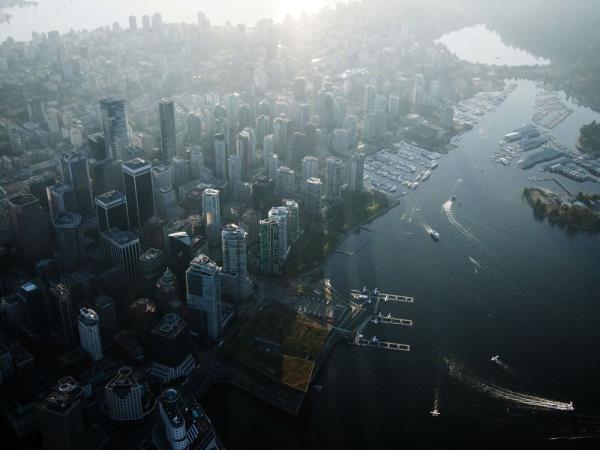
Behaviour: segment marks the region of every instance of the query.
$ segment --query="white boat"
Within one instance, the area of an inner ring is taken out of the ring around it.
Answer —
[[[439,233],[433,229],[430,229],[428,232],[429,236],[436,241],[439,241],[440,237]]]

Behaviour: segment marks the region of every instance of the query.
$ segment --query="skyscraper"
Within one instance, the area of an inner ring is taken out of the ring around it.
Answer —
[[[80,150],[74,150],[70,152],[66,152],[61,155],[61,169],[63,181],[73,189],[75,195],[77,210],[83,217],[89,217],[94,213],[93,200],[89,167],[87,158]]]
[[[205,189],[202,194],[202,216],[205,229],[205,234],[208,239],[216,239],[220,236],[221,228],[220,209],[219,194],[219,190],[213,189]]]
[[[49,208],[50,218],[52,222],[59,213],[67,211],[72,212],[76,212],[77,208],[75,194],[73,188],[61,182],[59,182],[51,186],[46,187],[46,192]]]
[[[233,190],[237,184],[242,181],[242,164],[241,159],[239,155],[230,155],[228,158],[228,183]]]
[[[199,145],[202,143],[203,131],[203,122],[202,115],[198,112],[193,111],[188,114],[187,119],[187,136],[188,142],[195,145]]]
[[[341,197],[343,174],[343,164],[342,160],[336,157],[331,156],[326,159],[326,169],[325,173],[326,177],[325,192],[325,196],[328,202],[337,202]]]
[[[95,311],[89,308],[81,308],[78,320],[78,325],[81,347],[89,353],[94,361],[97,361],[103,358],[102,346],[100,337],[99,324],[99,317]]]
[[[56,217],[53,223],[56,246],[56,259],[63,272],[73,272],[83,265],[84,259],[84,251],[83,232],[81,226],[82,220],[81,215],[69,212],[60,212]]]
[[[282,166],[277,169],[275,179],[275,190],[277,195],[281,198],[294,196],[295,185],[294,181],[295,174],[293,170],[286,166]]]
[[[201,147],[197,146],[193,146],[190,150],[190,174],[192,179],[196,180],[202,177],[205,169],[204,160],[204,156]]]
[[[161,150],[162,160],[165,162],[176,155],[176,138],[175,115],[175,110],[173,101],[168,99],[162,99],[159,103],[160,132],[161,134]]]
[[[361,192],[363,189],[363,183],[364,163],[365,155],[361,153],[354,153],[350,158],[348,162],[348,187],[350,191],[357,192]]]
[[[237,136],[236,142],[237,150],[237,155],[240,159],[241,165],[241,177],[243,181],[248,181],[250,173],[252,161],[251,137],[247,130],[242,130]]]
[[[207,256],[202,254],[192,260],[190,266],[186,272],[186,291],[187,303],[190,308],[205,312],[205,329],[207,336],[216,339],[221,332],[222,321],[221,304],[220,273],[222,269],[213,261]]]
[[[187,323],[177,314],[173,313],[169,313],[164,315],[162,319],[153,329],[151,333],[152,345],[155,350],[154,360],[150,373],[155,377],[165,383],[187,376],[193,370],[195,363],[189,347],[189,328]]]
[[[228,296],[237,301],[248,297],[251,289],[251,284],[248,277],[247,264],[247,234],[245,230],[234,224],[228,224],[223,228],[222,235],[222,248],[223,268],[221,281],[223,294]]]
[[[322,206],[322,198],[323,192],[321,179],[313,177],[306,180],[304,184],[304,196],[305,200],[304,205],[304,211],[309,215],[313,216],[317,216],[321,214]]]
[[[18,194],[11,197],[7,200],[13,236],[19,250],[20,259],[27,265],[33,265],[39,260],[49,256],[51,252],[51,242],[49,229],[48,225],[43,216],[39,201],[37,198],[29,194]]]
[[[268,214],[268,218],[277,221],[278,225],[278,252],[280,260],[284,262],[287,257],[289,249],[288,236],[289,214],[288,208],[284,206],[272,207]]]
[[[121,159],[125,153],[125,151],[130,145],[125,104],[124,100],[119,100],[109,97],[105,97],[100,102],[102,121],[106,150],[106,156],[111,159]]]
[[[135,281],[139,279],[140,265],[139,256],[140,258],[140,242],[138,237],[129,231],[124,231],[114,228],[102,233],[102,237],[105,242],[105,248],[107,249],[113,268],[119,268],[125,271],[130,281]]]
[[[51,299],[50,304],[50,308],[52,315],[50,323],[51,325],[51,329],[59,335],[65,344],[69,347],[73,346],[75,343],[75,337],[72,314],[72,305],[70,293],[68,286],[62,283],[60,283],[50,289]]]
[[[310,178],[318,176],[318,158],[311,156],[307,156],[302,159],[302,182]]]
[[[104,389],[108,415],[112,420],[124,422],[141,420],[144,414],[144,410],[142,401],[143,389],[130,367],[125,366],[118,369],[117,373],[106,385]]]
[[[299,233],[299,206],[297,201],[289,199],[283,199],[283,205],[289,210],[288,219],[288,241],[291,245],[295,242],[298,237]]]
[[[280,270],[279,243],[278,241],[279,237],[278,221],[274,219],[270,219],[261,220],[259,224],[260,252],[259,261],[260,267],[260,271],[265,274],[278,274]]]
[[[125,195],[118,191],[114,190],[97,196],[95,200],[98,219],[99,230],[101,233],[107,231],[112,228],[117,228],[121,230],[129,230],[129,223],[126,199]]]
[[[215,135],[214,138],[215,177],[223,180],[227,180],[227,142],[224,134],[220,133]]]
[[[153,216],[155,215],[155,208],[153,186],[150,163],[140,158],[137,158],[122,164],[123,176],[130,229],[138,229]]]

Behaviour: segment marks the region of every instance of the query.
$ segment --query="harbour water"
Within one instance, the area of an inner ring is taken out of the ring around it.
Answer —
[[[599,299],[600,237],[585,232],[571,233],[534,218],[531,208],[520,198],[523,187],[534,184],[526,178],[540,172],[495,164],[491,160],[501,136],[531,119],[536,89],[533,82],[521,81],[515,91],[494,112],[487,112],[472,131],[464,135],[456,149],[444,156],[428,181],[401,199],[401,204],[369,225],[369,230],[352,235],[344,245],[349,248],[360,248],[368,232],[369,242],[352,256],[334,253],[326,266],[326,274],[340,292],[365,286],[416,297],[414,304],[385,304],[382,313],[413,320],[415,326],[369,325],[364,334],[411,345],[410,353],[343,345],[337,347],[315,381],[324,388],[311,391],[298,417],[291,418],[234,389],[222,385],[211,390],[203,402],[228,448],[247,448],[248,439],[264,436],[260,448],[393,448],[410,443],[412,449],[437,444],[447,448],[456,440],[551,439],[600,437],[598,343],[600,336]],[[574,113],[552,131],[564,145],[572,146],[580,125],[600,115],[568,102]],[[600,193],[600,184],[580,183],[560,178],[568,190]],[[426,233],[427,226],[439,231],[441,240],[435,243]],[[561,410],[573,400],[575,412]],[[432,417],[431,410],[438,409],[440,417]],[[554,190],[556,185],[536,183]],[[489,359],[500,354],[498,363]]]
[[[484,25],[479,25],[467,27],[447,33],[436,41],[445,45],[452,53],[456,54],[459,58],[470,62],[493,65],[509,65],[513,66],[526,65],[545,65],[550,64],[548,60],[534,56],[526,51],[505,44],[500,35],[490,30]]]

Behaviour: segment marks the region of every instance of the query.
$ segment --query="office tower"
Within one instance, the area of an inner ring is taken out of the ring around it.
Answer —
[[[173,184],[175,188],[187,184],[189,181],[189,174],[190,174],[188,161],[179,156],[175,156],[170,159],[170,163],[173,169]]]
[[[154,248],[150,248],[140,256],[140,269],[141,277],[146,280],[155,281],[159,278],[164,268],[164,251]]]
[[[277,195],[281,198],[294,196],[295,185],[294,180],[295,174],[293,170],[286,166],[282,166],[277,169],[275,179],[275,191]]]
[[[279,159],[278,155],[273,153],[270,153],[265,155],[266,161],[266,172],[268,177],[271,178],[276,178],[277,174],[277,171],[279,167]]]
[[[19,252],[18,254],[21,260],[27,265],[34,265],[38,260],[49,257],[51,253],[51,239],[48,225],[44,218],[38,199],[30,194],[18,194],[8,198],[7,202],[10,218],[12,233]]]
[[[191,111],[187,117],[187,140],[190,144],[197,145],[202,144],[203,132],[203,121],[202,116],[199,112]]]
[[[247,241],[251,243],[256,241],[259,237],[259,230],[260,214],[257,210],[249,209],[242,214],[240,225],[244,228],[247,233]]]
[[[247,240],[247,234],[245,230],[234,224],[228,224],[223,228],[222,235],[222,257],[223,261],[222,282],[223,294],[237,301],[248,297],[251,289],[251,284],[248,278],[247,261],[247,252],[246,248]]]
[[[246,182],[249,179],[252,161],[251,137],[248,131],[242,130],[237,136],[236,143],[237,151],[237,155],[240,159],[241,167],[241,179]]]
[[[238,120],[239,128],[243,129],[247,127],[250,127],[254,126],[254,121],[252,108],[247,103],[243,103],[239,105],[238,114]]]
[[[18,293],[18,295],[21,299],[25,311],[25,322],[22,327],[33,335],[47,330],[47,321],[44,294],[41,283],[29,281],[20,286]]]
[[[306,124],[310,121],[311,117],[311,105],[307,103],[300,104],[298,109],[296,123],[297,129],[303,131],[305,128]]]
[[[61,212],[74,212],[77,210],[75,193],[72,187],[60,182],[59,182],[51,186],[46,187],[46,194],[48,202],[51,221],[54,221],[55,217]]]
[[[263,150],[262,154],[263,156],[263,160],[267,161],[266,160],[267,156],[271,154],[274,154],[275,151],[274,136],[273,134],[267,134],[263,139],[262,146]]]
[[[204,312],[205,318],[205,329],[206,335],[215,340],[221,332],[222,321],[221,304],[220,273],[222,269],[213,261],[207,256],[202,254],[192,260],[190,266],[186,272],[186,295],[187,303],[190,308]]]
[[[335,129],[332,134],[331,141],[331,148],[334,153],[344,155],[348,153],[349,147],[349,132],[345,129]]]
[[[123,176],[130,229],[140,229],[155,213],[155,209],[151,168],[150,162],[137,158],[122,164]]]
[[[205,189],[202,194],[202,217],[204,225],[206,237],[210,239],[216,239],[220,236],[221,228],[220,209],[219,194],[219,190],[213,189]]]
[[[192,180],[197,180],[202,177],[205,169],[204,160],[204,156],[201,147],[197,146],[193,146],[190,150],[190,172]]]
[[[354,153],[350,158],[348,162],[349,167],[348,172],[348,190],[355,192],[361,192],[363,189],[363,182],[364,162],[365,156],[361,153]]]
[[[237,129],[238,125],[239,107],[239,101],[240,101],[238,93],[230,93],[225,95],[224,101],[226,110],[228,127],[233,130]]]
[[[153,435],[157,448],[167,448],[173,450],[193,449],[214,450],[220,447],[210,421],[198,403],[192,396],[181,393],[170,387],[162,393],[158,400],[160,421],[154,428]]]
[[[167,161],[176,155],[176,138],[175,115],[175,110],[173,100],[163,99],[159,103],[160,135],[161,133],[161,153],[163,161]]]
[[[306,214],[312,216],[316,216],[321,215],[322,207],[322,198],[323,192],[321,179],[313,177],[306,180],[304,184],[304,196],[305,200],[304,205],[304,210]]]
[[[328,202],[335,202],[341,200],[341,195],[343,180],[343,164],[342,160],[336,157],[331,156],[326,159],[325,178],[325,196]]]
[[[130,281],[137,281],[139,278],[139,270],[140,264],[139,260],[140,254],[140,242],[138,237],[129,231],[124,231],[114,228],[102,233],[102,236],[113,268],[118,268],[123,270],[127,275]]]
[[[77,210],[84,218],[93,215],[94,210],[93,205],[93,200],[89,167],[87,158],[80,150],[75,150],[61,154],[61,169],[63,181],[73,189],[75,195]]]
[[[102,338],[106,341],[112,340],[113,336],[118,330],[117,314],[114,300],[109,295],[102,294],[93,299],[93,303],[94,309],[98,314],[100,321],[100,330]]]
[[[125,195],[118,191],[114,190],[97,196],[95,200],[99,229],[100,233],[107,231],[112,228],[117,228],[121,230],[128,230],[129,226],[129,222],[126,199]]]
[[[132,324],[132,328],[134,333],[140,340],[143,344],[148,344],[151,337],[151,333],[153,329],[158,321],[157,305],[151,300],[147,298],[139,298],[130,305],[130,316]]]
[[[316,177],[318,174],[318,158],[311,156],[307,156],[302,159],[302,180],[304,181],[310,178]]]
[[[288,233],[288,242],[291,244],[295,242],[298,237],[299,233],[299,207],[298,203],[294,200],[288,199],[284,199],[282,204],[287,208],[289,212],[288,217],[288,225],[287,229]]]
[[[151,28],[151,23],[150,16],[146,15],[143,15],[142,18],[142,28],[145,30],[150,30]]]
[[[302,132],[294,132],[290,141],[290,152],[289,159],[290,163],[294,166],[300,165],[302,158],[309,153],[308,144],[308,138],[306,134]]]
[[[83,411],[83,388],[71,377],[67,376],[59,380],[48,396],[38,403],[36,410],[37,421],[39,425],[44,449],[53,450],[84,450],[88,448]]]
[[[237,155],[230,155],[228,158],[228,181],[231,188],[234,189],[237,183],[241,182],[242,178],[242,165],[241,158]]]
[[[136,31],[137,29],[137,20],[136,16],[131,15],[130,17],[129,15],[129,29],[132,31]]]
[[[81,225],[82,221],[81,215],[69,212],[60,212],[56,217],[53,223],[56,251],[55,258],[59,266],[63,272],[73,272],[83,265],[84,259],[84,239]]]
[[[278,250],[279,257],[282,263],[286,260],[289,250],[288,235],[289,217],[289,211],[286,206],[272,207],[268,214],[268,218],[277,221],[278,225]]]
[[[297,77],[294,79],[293,86],[293,91],[294,99],[298,101],[302,101],[305,100],[306,96],[306,79],[303,77]]]
[[[150,374],[158,379],[163,383],[167,383],[172,381],[189,375],[195,366],[194,360],[190,352],[189,343],[189,328],[187,323],[178,314],[172,313],[164,315],[162,319],[153,329],[151,333],[152,343],[152,347],[154,350],[154,361],[150,370]]]
[[[367,113],[373,110],[374,108],[375,99],[376,95],[376,90],[374,86],[370,85],[366,85],[364,91],[364,113]]]
[[[400,114],[400,97],[397,95],[393,94],[389,96],[388,109],[391,118],[397,118]]]
[[[117,373],[106,385],[104,389],[108,416],[113,420],[123,422],[141,420],[144,415],[144,411],[142,399],[143,393],[143,389],[130,367],[125,366],[118,369]]]
[[[263,144],[265,136],[270,135],[271,131],[270,117],[261,113],[256,119],[255,124],[257,145],[263,149]]]
[[[282,117],[278,117],[273,120],[274,152],[281,156],[285,160],[287,160],[287,144],[289,129],[290,119],[284,116]]]
[[[159,164],[153,165],[151,171],[152,175],[153,187],[155,191],[157,191],[162,188],[173,189],[173,169],[170,165],[161,163]]]
[[[47,119],[46,120],[46,115],[44,103],[41,98],[35,97],[27,100],[27,109],[29,121],[35,122],[39,124],[45,124]]]
[[[223,180],[227,179],[227,142],[224,134],[221,133],[214,136],[215,177],[219,179]]]
[[[124,100],[119,100],[109,97],[104,97],[100,103],[103,129],[106,151],[106,157],[110,159],[114,159],[118,160],[122,158],[126,151],[130,146],[126,109]]]
[[[279,243],[279,229],[277,220],[268,218],[260,221],[259,225],[260,245],[260,253],[259,257],[260,271],[265,274],[278,274],[280,270]]]
[[[79,314],[78,321],[78,325],[81,347],[89,353],[94,361],[97,361],[103,358],[102,346],[100,337],[99,324],[99,317],[95,311],[89,308],[81,308]]]
[[[69,289],[66,284],[60,283],[55,286],[50,288],[50,309],[52,313],[52,317],[50,323],[52,328],[68,347],[75,345],[75,336],[72,313],[72,303]]]

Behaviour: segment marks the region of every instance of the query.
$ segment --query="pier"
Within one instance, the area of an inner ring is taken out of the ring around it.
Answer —
[[[391,342],[387,342],[378,340],[379,339],[374,339],[358,338],[354,345],[356,345],[373,347],[382,348],[390,350],[402,351],[406,352],[410,351],[410,345]]]
[[[398,318],[391,316],[384,316],[380,315],[372,318],[372,323],[376,324],[380,323],[396,325],[409,326],[413,326],[413,321],[409,319]]]

